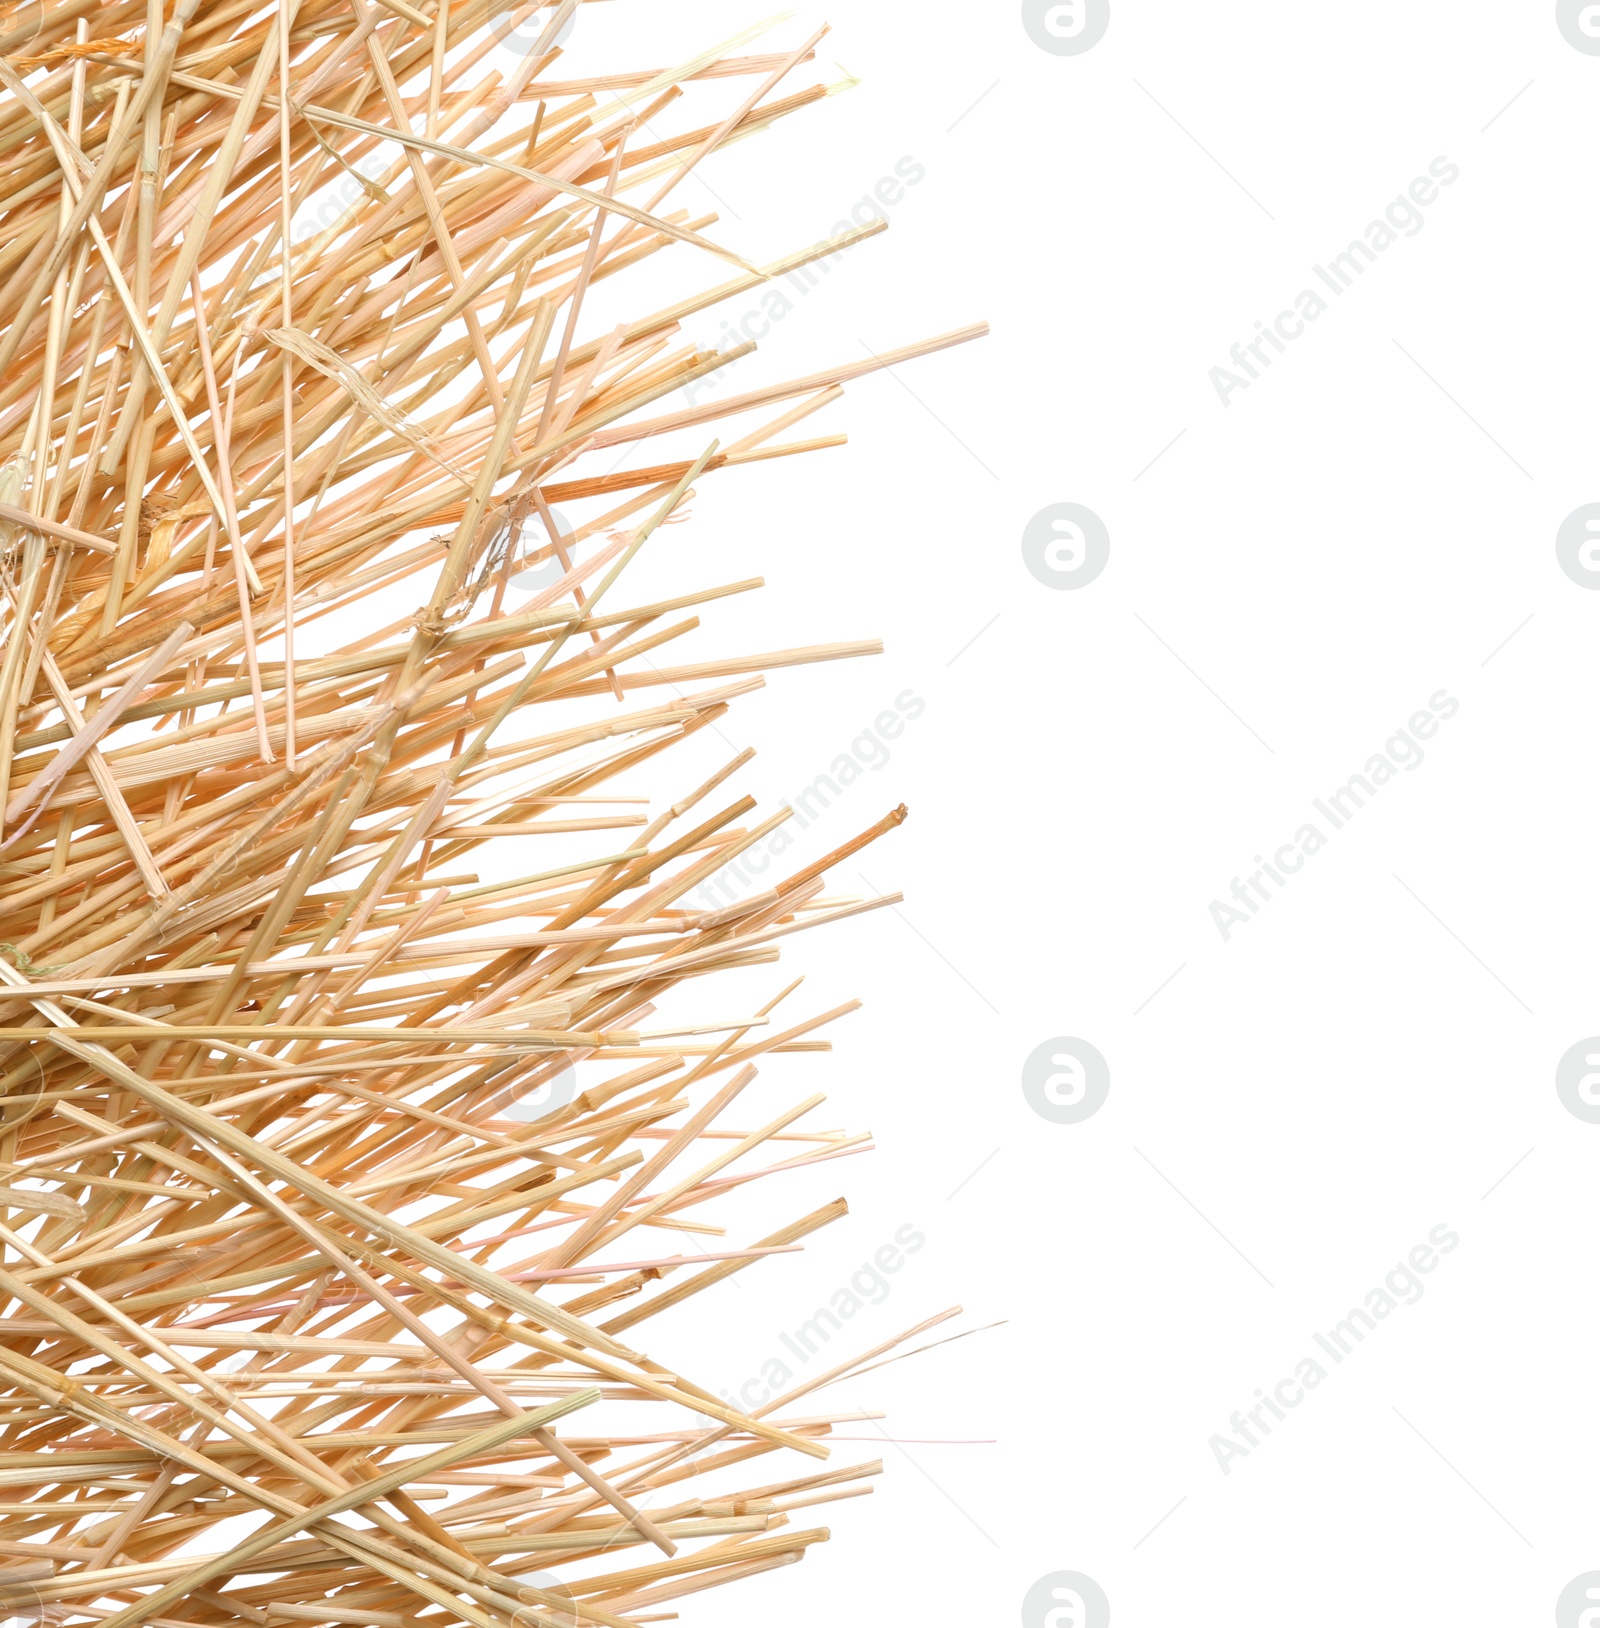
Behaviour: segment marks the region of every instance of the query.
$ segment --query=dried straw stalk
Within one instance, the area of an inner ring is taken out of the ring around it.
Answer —
[[[808,1380],[749,1415],[636,1346],[635,1327],[709,1289],[843,1216],[842,1199],[732,1247],[704,1207],[755,1179],[863,1150],[866,1138],[797,1128],[816,1096],[747,1132],[728,1125],[763,1053],[827,1050],[818,1032],[845,1011],[779,1013],[790,987],[730,1020],[652,1031],[649,1013],[681,983],[775,959],[780,938],[888,902],[823,897],[828,868],[898,824],[902,809],[742,905],[708,914],[685,902],[702,882],[782,823],[726,788],[749,754],[639,812],[635,772],[712,724],[771,667],[871,654],[866,642],[672,663],[701,606],[760,587],[758,578],[636,603],[622,573],[716,470],[839,444],[782,438],[860,374],[973,337],[980,329],[688,409],[669,398],[728,359],[676,340],[683,319],[874,233],[865,228],[758,269],[716,243],[672,194],[707,155],[824,97],[786,84],[815,48],[737,55],[754,33],[663,69],[564,83],[550,76],[575,0],[556,8],[540,45],[505,72],[488,0],[32,1],[0,14],[0,985],[0,1606],[60,1623],[617,1624],[661,1620],[665,1601],[796,1561],[827,1531],[793,1527],[787,1511],[862,1492],[877,1464],[807,1468],[728,1492],[726,1470],[775,1451],[824,1460],[834,1416],[803,1416],[795,1403],[907,1338]],[[668,253],[711,274],[705,292],[592,337],[582,318],[593,285]],[[531,1120],[515,1106],[583,1061],[588,1088]],[[635,442],[693,431],[695,452],[645,468]],[[294,224],[341,183],[349,200],[309,239]],[[515,575],[554,556],[561,575],[524,603]],[[706,1236],[700,1256],[650,1241],[661,1229]],[[417,609],[385,624],[365,608],[378,593]],[[551,504],[586,514],[563,535]]]

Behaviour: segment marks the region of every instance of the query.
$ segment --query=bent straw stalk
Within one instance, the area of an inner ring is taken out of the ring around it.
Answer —
[[[875,235],[875,224],[753,268],[672,194],[708,156],[819,103],[828,87],[787,88],[817,46],[753,55],[755,31],[672,64],[565,82],[552,76],[578,0],[550,8],[478,0],[32,1],[0,10],[0,1295],[0,1603],[10,1615],[78,1624],[628,1625],[675,1617],[669,1601],[796,1562],[828,1531],[791,1524],[789,1511],[862,1493],[878,1464],[823,1467],[836,1415],[796,1412],[799,1398],[882,1358],[918,1328],[749,1411],[671,1365],[671,1334],[727,1315],[707,1289],[803,1244],[847,1211],[843,1200],[726,1240],[716,1203],[757,1180],[864,1151],[867,1138],[806,1128],[818,1095],[766,1117],[739,1109],[763,1055],[814,1053],[847,1007],[802,1012],[792,984],[742,1004],[784,938],[891,902],[825,896],[828,869],[899,825],[902,808],[748,900],[697,909],[701,885],[783,822],[734,789],[748,751],[706,774],[715,724],[773,668],[873,654],[868,641],[683,659],[673,647],[760,578],[640,597],[629,570],[721,470],[837,446],[842,436],[784,439],[859,376],[976,337],[981,326],[693,407],[674,395],[730,360],[681,339],[687,318]],[[664,257],[701,276],[704,291],[610,327],[589,318],[597,286]],[[500,37],[544,21],[528,55],[496,50]],[[649,1357],[637,1326],[680,1306]],[[742,1465],[774,1453],[789,1459],[754,1487]]]

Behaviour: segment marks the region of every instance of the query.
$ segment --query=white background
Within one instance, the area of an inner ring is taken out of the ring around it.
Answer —
[[[1117,1624],[1546,1623],[1570,1580],[1599,1566],[1594,1262],[1600,1129],[1566,1112],[1553,1089],[1557,1058],[1599,1027],[1593,723],[1600,603],[1557,569],[1557,524],[1597,498],[1594,164],[1600,64],[1562,39],[1550,5],[1115,1],[1106,38],[1082,56],[1050,55],[1028,38],[1015,3],[802,8],[752,50],[794,46],[827,17],[836,29],[791,87],[856,75],[862,84],[713,159],[681,201],[721,212],[712,235],[758,261],[816,241],[907,156],[927,171],[864,244],[728,375],[730,393],[988,319],[993,337],[861,382],[800,434],[849,430],[849,448],[718,475],[674,537],[663,583],[766,575],[768,591],[708,610],[697,651],[742,651],[881,634],[884,658],[786,671],[734,710],[706,764],[750,743],[761,753],[740,781],[770,809],[815,779],[906,689],[927,709],[803,839],[809,859],[906,801],[912,819],[835,879],[837,891],[905,890],[905,905],[787,943],[806,1012],[860,994],[829,1059],[776,1059],[755,1091],[763,1107],[827,1089],[821,1123],[873,1130],[879,1146],[750,1203],[769,1226],[846,1192],[852,1218],[719,1292],[720,1327],[664,1319],[651,1353],[733,1387],[904,1224],[928,1240],[848,1333],[863,1348],[957,1302],[985,1333],[875,1373],[816,1404],[884,1408],[891,1447],[868,1425],[836,1454],[888,1460],[876,1495],[817,1512],[836,1534],[801,1567],[683,1602],[686,1622],[1013,1623],[1040,1577],[1075,1570],[1100,1583]],[[1442,689],[1460,711],[1286,889],[1225,943],[1208,911]],[[1285,1422],[1224,1475],[1209,1444],[1441,1223],[1461,1244]],[[759,19],[744,0],[617,0],[585,8],[562,72],[664,66]],[[1110,528],[1110,566],[1081,591],[1052,591],[1028,573],[1020,542],[1030,516],[1058,501],[1088,505]],[[1055,1036],[1089,1039],[1110,1061],[1110,1101],[1084,1124],[1051,1124],[1022,1097],[1023,1060]],[[1461,175],[1339,300],[1312,276],[1443,155]],[[1308,287],[1331,307],[1260,380],[1222,405],[1207,373]],[[750,298],[689,325],[707,345]]]

